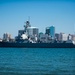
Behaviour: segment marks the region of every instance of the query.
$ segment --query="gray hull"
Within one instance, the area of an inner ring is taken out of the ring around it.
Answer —
[[[15,48],[75,48],[75,45],[71,43],[14,43],[4,42],[0,42],[0,47],[4,47]]]

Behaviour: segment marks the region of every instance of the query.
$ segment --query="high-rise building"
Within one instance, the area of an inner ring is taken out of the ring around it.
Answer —
[[[55,36],[55,28],[56,27],[52,26],[50,28],[50,35],[54,40]]]
[[[54,40],[55,36],[55,27],[53,26],[49,27],[47,27],[46,30],[46,34],[50,35]]]
[[[36,35],[37,36],[39,32],[39,29],[36,27],[29,27],[28,26],[27,31],[28,36],[35,36]]]

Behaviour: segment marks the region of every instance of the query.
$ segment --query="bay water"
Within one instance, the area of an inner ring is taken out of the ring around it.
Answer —
[[[0,75],[75,75],[75,48],[0,48]]]

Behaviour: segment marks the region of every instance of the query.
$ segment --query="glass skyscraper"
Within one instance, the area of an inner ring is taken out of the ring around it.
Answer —
[[[46,34],[50,35],[52,38],[55,38],[55,27],[53,26],[49,27],[47,27],[46,30]]]
[[[50,36],[53,38],[55,38],[55,28],[56,27],[52,26],[50,28]]]

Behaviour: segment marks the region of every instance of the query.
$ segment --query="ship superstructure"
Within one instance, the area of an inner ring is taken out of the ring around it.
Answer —
[[[18,36],[15,38],[16,42],[24,42],[27,41],[33,43],[37,43],[38,38],[39,34],[39,29],[37,27],[33,27],[31,26],[29,21],[26,21],[24,27],[24,29],[23,30],[19,30],[18,32]],[[26,42],[26,43],[27,43],[28,42]]]

